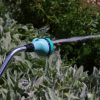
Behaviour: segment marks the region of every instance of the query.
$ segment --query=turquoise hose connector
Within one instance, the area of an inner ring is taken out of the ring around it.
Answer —
[[[49,38],[36,38],[32,40],[32,44],[34,45],[34,51],[39,54],[44,55],[49,55],[53,53],[54,51],[54,45],[51,39]]]

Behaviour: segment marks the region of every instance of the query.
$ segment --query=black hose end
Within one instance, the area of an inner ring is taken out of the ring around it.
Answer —
[[[26,47],[26,52],[33,52],[34,50],[34,45],[32,43],[25,45]]]

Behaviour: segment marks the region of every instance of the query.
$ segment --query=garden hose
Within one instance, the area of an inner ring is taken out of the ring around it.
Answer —
[[[46,55],[47,56],[53,53],[54,51],[54,44],[63,43],[68,42],[66,43],[75,42],[91,39],[96,38],[100,38],[100,35],[91,35],[89,36],[85,36],[75,37],[64,39],[57,40],[53,41],[49,38],[36,38],[32,40],[32,43],[22,46],[16,48],[11,51],[4,61],[1,67],[0,68],[0,77],[1,77],[7,66],[9,62],[14,55],[16,53],[22,51],[31,52],[35,52],[39,54]]]
[[[12,50],[8,55],[4,61],[0,69],[0,77],[1,77],[9,62],[14,55],[16,53],[21,51],[25,51],[26,49],[26,47],[24,46],[20,46],[22,47],[18,47]]]
[[[22,46],[16,48],[11,51],[6,58],[3,63],[1,67],[0,68],[0,77],[1,77],[7,66],[13,56],[18,52],[24,51],[27,52],[35,52],[43,55],[47,55],[47,56],[51,54],[54,50],[54,46],[52,41],[48,38],[44,38],[40,39],[38,38],[34,38],[36,39],[33,39],[32,43]]]

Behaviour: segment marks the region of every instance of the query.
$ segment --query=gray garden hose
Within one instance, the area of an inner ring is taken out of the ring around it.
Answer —
[[[63,43],[77,42],[80,41],[87,40],[95,38],[100,38],[100,35],[88,35],[90,36],[86,36],[74,37],[65,39],[61,39],[53,41],[48,38],[37,38],[33,39],[32,43],[22,46],[16,48],[11,51],[4,61],[1,67],[0,68],[0,77],[1,77],[7,66],[9,62],[14,55],[15,54],[18,52],[23,51],[34,52],[41,53],[47,55],[49,55],[53,53],[54,51],[54,44]]]

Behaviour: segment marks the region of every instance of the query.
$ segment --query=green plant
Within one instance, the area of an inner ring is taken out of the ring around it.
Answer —
[[[35,66],[39,66],[39,62],[36,61],[32,64],[32,60],[35,56],[37,59],[37,56],[33,53],[28,54],[22,53],[18,53],[20,54],[15,55],[13,59],[12,58],[12,63],[10,64],[9,65],[6,72],[5,72],[3,76],[0,80],[0,97],[4,99],[12,100],[16,98],[16,99],[20,97],[19,93],[20,91],[20,89],[18,87],[18,80],[23,77],[28,73],[32,74],[31,68]],[[26,25],[16,24],[16,21],[10,18],[8,13],[4,15],[2,19],[2,17],[0,17],[0,65],[1,65],[3,61],[7,54],[7,52],[19,45],[22,45],[27,43],[35,37],[38,36],[36,37],[40,36],[38,34],[38,30],[34,28],[30,23],[30,25]],[[41,61],[40,63],[42,64]],[[37,62],[37,64],[35,63]]]
[[[0,99],[3,100],[21,100],[19,99],[26,100],[76,100],[86,100],[84,99],[93,100],[98,100],[100,97],[100,84],[99,86],[100,80],[100,70],[99,70],[95,67],[94,66],[93,73],[89,76],[86,71],[85,73],[83,70],[85,66],[84,67],[82,66],[78,68],[76,65],[72,67],[71,64],[74,63],[73,58],[72,61],[68,65],[61,60],[61,56],[59,52],[60,51],[55,51],[55,53],[49,57],[40,57],[37,55],[33,53],[24,53],[24,52],[16,54],[8,66],[5,72],[0,80]],[[22,45],[30,42],[33,38],[38,37],[43,37],[47,35],[47,36],[49,35],[44,33],[48,30],[48,27],[44,27],[40,29],[39,30],[33,27],[33,25],[29,24],[25,25],[19,24],[13,19],[10,18],[9,13],[10,12],[6,13],[4,11],[1,18],[0,16],[0,66],[7,54],[7,52],[19,45]],[[87,45],[83,45],[87,47],[83,50],[80,46],[79,44],[74,45],[72,42],[71,46],[67,44],[67,49],[70,54],[72,51],[75,56],[75,50],[76,52],[79,47],[81,48],[80,52],[78,49],[79,58],[82,56],[85,60],[84,55],[88,55],[90,52],[92,55],[90,47],[96,52],[93,48],[97,48],[99,47],[99,40],[97,45],[94,40],[92,46]],[[83,55],[81,55],[83,53],[80,53],[84,51]],[[98,58],[99,59],[95,59],[95,61],[100,59]],[[99,49],[98,49],[98,53],[99,53]],[[95,44],[95,47],[93,47],[94,45]],[[90,44],[92,44],[91,41]]]
[[[28,23],[32,23],[34,27],[38,27],[37,28],[41,27],[45,25],[49,25],[50,27],[49,33],[53,35],[53,37],[60,38],[66,38],[76,36],[81,36],[95,34],[99,34],[100,30],[100,19],[99,15],[100,15],[99,11],[100,9],[94,5],[90,4],[86,4],[83,0],[60,0],[22,0],[8,0],[8,2],[5,0],[5,4],[9,7],[9,11],[11,11],[11,14],[15,20],[16,19],[19,23],[24,23],[24,24]],[[99,49],[100,45],[99,44],[99,40],[95,41],[94,40],[92,41],[86,41],[83,43],[74,43],[70,44],[60,45],[61,51],[61,56],[67,58],[67,62],[74,64],[84,65],[87,68],[84,68],[90,70],[90,72],[92,72],[90,68],[91,67],[96,66],[99,68],[100,65],[99,64],[98,60],[100,55],[99,54],[100,50]],[[91,62],[91,64],[87,62],[87,61]],[[10,7],[9,5],[10,3]],[[88,51],[89,49],[89,53]]]

